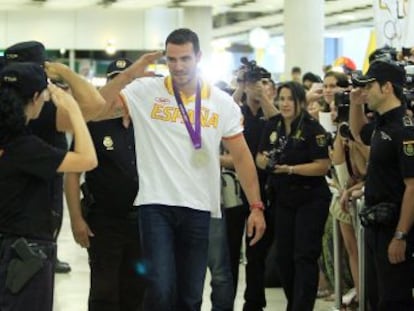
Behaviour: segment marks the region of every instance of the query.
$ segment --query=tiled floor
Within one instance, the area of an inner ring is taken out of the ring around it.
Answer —
[[[60,259],[69,262],[73,271],[65,275],[56,275],[55,290],[55,300],[54,311],[87,311],[87,300],[89,285],[89,268],[87,262],[87,255],[85,250],[80,248],[74,241],[70,229],[69,219],[65,216],[63,227],[60,235],[58,244],[59,248],[58,251]],[[272,288],[266,290],[268,306],[265,310],[281,311],[285,310],[285,301],[283,293],[280,288]],[[240,269],[240,282],[234,310],[238,311],[242,309],[244,284],[244,269]],[[208,276],[207,276],[203,302],[202,311],[206,311],[211,310],[211,305],[209,299],[210,292]],[[320,311],[329,311],[334,310],[332,302],[326,302],[322,300],[318,300],[316,304],[315,310]]]

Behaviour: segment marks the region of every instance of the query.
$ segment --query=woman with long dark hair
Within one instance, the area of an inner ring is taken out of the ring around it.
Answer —
[[[305,109],[306,97],[303,86],[295,82],[287,82],[279,85],[277,95],[280,114],[270,119],[265,127],[256,160],[259,167],[266,168],[269,172],[268,189],[276,215],[275,222],[275,233],[277,252],[277,261],[282,285],[288,301],[287,310],[292,311],[313,311],[318,285],[318,259],[321,253],[321,244],[331,196],[325,177],[330,165],[328,153],[328,145],[326,133],[318,121],[312,118]]]
[[[47,77],[42,67],[33,63],[18,63],[7,65],[0,73],[0,245],[0,310],[18,310],[51,311],[53,303],[54,269],[55,248],[51,204],[50,185],[56,172],[80,172],[94,168],[97,164],[96,154],[88,131],[76,101],[69,95],[53,85],[48,85]],[[28,122],[38,117],[44,103],[50,96],[56,106],[67,113],[73,126],[76,143],[74,152],[54,148],[30,133],[27,127]]]

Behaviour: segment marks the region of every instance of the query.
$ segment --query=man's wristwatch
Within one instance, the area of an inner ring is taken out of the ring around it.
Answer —
[[[400,231],[396,231],[394,234],[394,239],[399,240],[406,240],[407,236],[407,233]]]

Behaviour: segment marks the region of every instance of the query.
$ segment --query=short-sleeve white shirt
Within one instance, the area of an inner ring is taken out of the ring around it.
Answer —
[[[202,150],[208,155],[208,161],[203,165],[197,165],[194,161],[195,150],[180,113],[172,91],[170,78],[138,78],[125,87],[121,93],[123,99],[128,107],[130,116],[134,125],[134,131],[136,143],[137,167],[139,174],[139,191],[134,203],[136,205],[160,204],[171,206],[181,206],[204,211],[210,211],[213,216],[220,216],[220,174],[219,151],[221,139],[232,138],[243,133],[241,112],[239,107],[228,94],[204,82],[202,83],[201,124]],[[194,125],[195,96],[184,98],[184,105]]]

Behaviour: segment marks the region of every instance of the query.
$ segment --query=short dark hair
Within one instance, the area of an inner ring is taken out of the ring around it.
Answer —
[[[321,78],[317,75],[311,72],[307,72],[303,75],[302,79],[302,83],[303,82],[307,80],[308,80],[315,83],[320,83],[322,82]]]
[[[167,38],[165,42],[165,47],[167,47],[167,44],[170,43],[174,44],[181,45],[188,43],[192,43],[195,54],[196,54],[200,51],[200,47],[198,35],[193,31],[187,28],[179,28],[170,33]]]
[[[301,73],[301,68],[297,66],[293,66],[295,67],[292,67],[291,72],[292,73]]]
[[[17,137],[21,135],[25,132],[26,120],[25,109],[29,102],[31,98],[23,95],[16,90],[12,87],[8,86],[4,86],[0,88],[0,148],[7,144]]]
[[[388,82],[390,82],[393,87],[393,93],[396,98],[402,103],[400,104],[407,104],[407,100],[404,94],[404,91],[402,86],[391,82],[382,80],[383,81],[377,81],[381,88],[383,86]]]

